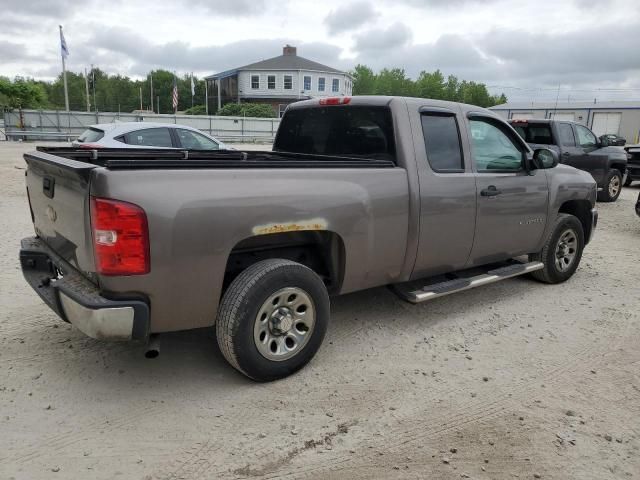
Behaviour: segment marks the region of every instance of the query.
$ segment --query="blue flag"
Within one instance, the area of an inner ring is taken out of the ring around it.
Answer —
[[[61,49],[61,53],[62,57],[66,59],[69,55],[69,51],[62,31],[62,27],[60,27],[60,35]]]

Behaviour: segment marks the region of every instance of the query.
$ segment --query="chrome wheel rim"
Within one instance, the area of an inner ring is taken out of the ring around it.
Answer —
[[[255,320],[254,329],[254,340],[256,347],[262,356],[272,361],[283,361],[291,358],[300,352],[308,342],[312,335],[315,324],[316,310],[310,295],[305,291],[296,287],[288,287],[276,291],[268,297],[259,310]]]
[[[555,250],[555,263],[558,270],[563,272],[569,269],[573,264],[576,256],[578,244],[576,235],[574,231],[570,229],[568,229],[561,234]]]
[[[621,181],[619,176],[618,175],[614,175],[610,181],[608,188],[610,197],[616,197],[620,190],[621,185]]]

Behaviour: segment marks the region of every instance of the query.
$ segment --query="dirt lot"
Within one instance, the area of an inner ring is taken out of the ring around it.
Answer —
[[[401,302],[385,287],[333,299],[332,321],[326,341],[311,365],[293,377],[270,384],[254,384],[225,364],[210,329],[164,336],[160,358],[144,360],[142,345],[98,343],[59,320],[23,282],[17,259],[20,238],[33,234],[23,184],[22,145],[0,143],[0,426],[0,478],[33,479],[331,478],[616,479],[640,478],[640,221],[632,209],[639,187],[626,188],[616,204],[599,204],[600,226],[573,280],[558,286],[546,286],[522,277],[416,306]]]

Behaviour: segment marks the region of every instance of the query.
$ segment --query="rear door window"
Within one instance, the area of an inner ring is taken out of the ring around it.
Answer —
[[[83,143],[90,143],[98,141],[104,137],[104,131],[96,128],[89,128],[82,133],[78,138],[77,141]]]
[[[159,128],[151,128],[138,130],[131,132],[125,134],[125,141],[127,144],[139,146],[164,147],[173,147],[171,136],[168,128],[163,127]]]
[[[455,115],[423,114],[421,117],[423,133],[428,162],[433,170],[437,172],[460,172],[464,171],[464,166],[458,126]]]
[[[362,106],[328,106],[293,109],[287,110],[281,122],[274,145],[274,151],[281,151],[310,154],[376,158],[380,159],[395,160],[395,145],[391,113],[388,107]]]

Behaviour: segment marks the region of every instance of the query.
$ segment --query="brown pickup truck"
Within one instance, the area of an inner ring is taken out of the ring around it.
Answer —
[[[20,257],[25,279],[58,315],[97,339],[146,340],[164,332],[215,326],[219,347],[231,365],[253,379],[263,381],[284,377],[304,366],[317,352],[329,324],[330,296],[388,284],[406,301],[420,302],[527,273],[546,283],[560,283],[573,275],[596,226],[596,185],[590,174],[558,163],[557,154],[546,149],[532,151],[512,127],[493,113],[474,106],[423,99],[391,97],[343,97],[298,102],[287,108],[271,152],[142,150],[46,148],[27,154],[26,184],[36,236],[23,240]]]

